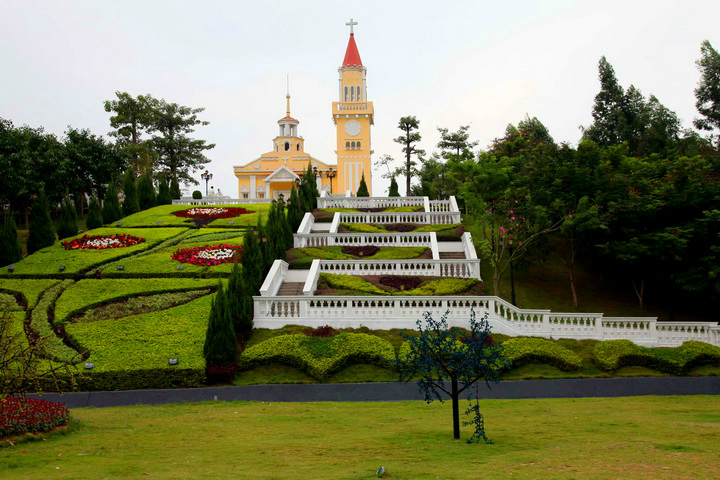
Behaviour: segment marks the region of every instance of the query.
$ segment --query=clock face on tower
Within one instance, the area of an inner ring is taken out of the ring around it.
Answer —
[[[356,120],[349,120],[345,125],[345,132],[350,136],[355,136],[359,134],[361,132],[362,128],[360,123]]]

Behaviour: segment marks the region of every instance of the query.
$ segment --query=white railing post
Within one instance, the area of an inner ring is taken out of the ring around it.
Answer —
[[[426,196],[421,198],[423,198],[424,211],[427,212],[431,212],[430,202],[429,197]]]
[[[455,196],[450,196],[449,201],[450,199],[450,211],[453,212],[460,212]]]
[[[261,296],[275,296],[284,280],[287,272],[289,264],[281,259],[276,259],[273,264],[260,289]]]
[[[333,233],[338,233],[339,228],[340,224],[341,215],[340,212],[336,212],[333,216],[333,219],[330,228],[329,232],[335,234]]]
[[[429,232],[431,235],[430,245],[432,253],[432,258],[435,259],[440,259],[439,247],[438,244],[437,237],[437,233],[435,232]]]
[[[316,289],[319,277],[320,269],[320,260],[314,259],[312,263],[305,283],[303,287],[303,296],[313,296]]]

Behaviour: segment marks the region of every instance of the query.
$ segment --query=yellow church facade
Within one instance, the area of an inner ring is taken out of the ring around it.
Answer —
[[[339,100],[332,103],[332,114],[337,133],[336,144],[336,162],[332,163],[319,160],[305,151],[305,139],[298,134],[299,121],[290,115],[290,95],[286,95],[287,101],[286,115],[278,121],[278,134],[272,141],[273,149],[244,165],[234,167],[234,173],[238,181],[238,199],[275,199],[282,195],[287,199],[294,184],[298,183],[301,175],[305,172],[310,164],[315,174],[319,191],[329,194],[356,192],[363,174],[369,191],[372,196],[371,159],[372,154],[370,129],[374,121],[373,103],[367,100],[366,69],[362,64],[352,28],[356,23],[350,21],[351,32],[343,63],[339,70]]]

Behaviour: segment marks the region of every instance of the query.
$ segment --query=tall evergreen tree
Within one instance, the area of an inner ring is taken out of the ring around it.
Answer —
[[[242,338],[247,332],[243,331],[244,320],[246,316],[245,287],[241,271],[245,268],[240,266],[240,258],[235,258],[228,282],[227,289],[225,293],[226,298],[225,303],[227,310],[232,322],[235,335]]]
[[[132,169],[137,172],[152,168],[156,156],[151,147],[151,141],[143,136],[154,131],[154,116],[159,104],[158,100],[149,95],[140,95],[133,98],[129,93],[116,91],[117,100],[104,101],[105,111],[115,114],[110,117],[110,124],[115,130],[109,134],[117,139],[117,144],[130,156]]]
[[[140,178],[137,186],[137,190],[139,209],[144,210],[154,207],[157,203],[157,197],[153,183],[151,171],[147,170]]]
[[[356,194],[357,197],[369,197],[369,193],[368,189],[363,172]]]
[[[31,217],[29,227],[29,234],[27,242],[27,249],[29,255],[45,247],[53,245],[55,241],[55,234],[50,217],[48,202],[44,190],[41,190],[39,195],[34,201],[31,210]]]
[[[110,224],[122,218],[123,216],[122,210],[119,202],[117,189],[114,182],[110,182],[102,207],[102,219],[104,224]]]
[[[398,197],[400,196],[399,192],[399,188],[396,180],[394,176],[392,178],[391,176],[391,181],[389,189],[389,196],[392,197]]]
[[[137,194],[137,189],[135,179],[135,172],[131,169],[127,169],[123,178],[123,186],[124,200],[122,206],[122,211],[124,216],[127,216],[137,212],[139,209]]]
[[[319,192],[317,186],[316,178],[313,172],[311,163],[308,161],[308,167],[301,178],[301,201],[305,211],[310,212],[317,208],[317,197],[319,197]]]
[[[66,196],[63,200],[61,206],[61,217],[57,232],[58,239],[61,240],[78,234],[77,215],[73,202]]]
[[[262,248],[259,239],[259,235],[254,234],[253,229],[247,229],[243,237],[242,266],[242,275],[245,280],[246,289],[249,295],[258,295],[260,288],[265,277]]]
[[[278,222],[278,228],[282,241],[282,250],[276,258],[284,259],[285,257],[286,251],[292,248],[293,238],[291,227],[288,221],[286,210],[284,202],[278,202],[277,208]]]
[[[422,137],[418,131],[419,125],[419,121],[413,116],[407,116],[400,119],[398,126],[403,132],[403,135],[393,139],[397,143],[403,145],[402,150],[406,157],[405,163],[404,174],[406,178],[406,195],[410,195],[411,189],[411,179],[415,172],[414,166],[417,164],[412,159],[412,155],[419,157],[426,153],[416,146]]]
[[[288,203],[287,210],[287,218],[292,232],[296,232],[302,221],[304,214],[301,201],[297,191],[293,185],[291,192],[290,199]]]
[[[237,359],[237,343],[231,318],[228,310],[226,306],[226,295],[221,281],[218,286],[217,292],[212,302],[204,346],[203,349],[203,354],[208,365],[224,366],[234,363]]]
[[[98,200],[96,196],[92,196],[90,200],[88,214],[86,218],[86,225],[89,231],[90,230],[102,227],[103,223],[102,213],[100,207]]]
[[[274,261],[274,256],[270,248],[268,241],[267,223],[263,223],[262,215],[258,215],[257,231],[258,243],[262,258],[263,278],[267,275]]]
[[[17,227],[12,212],[10,212],[5,221],[3,228],[0,232],[0,266],[5,266],[16,262],[20,260],[22,256],[22,252],[17,235]]]
[[[601,85],[600,92],[596,95],[592,113],[594,122],[585,132],[585,137],[592,140],[601,145],[615,145],[622,142],[620,132],[626,129],[626,121],[624,117],[625,97],[624,90],[617,80],[613,67],[603,55],[599,62],[599,78]]]
[[[172,201],[169,188],[166,177],[162,174],[159,184],[157,199],[157,205],[161,205],[172,204]]]
[[[720,53],[712,47],[709,41],[705,40],[701,46],[701,57],[696,63],[701,74],[701,78],[695,91],[696,103],[696,108],[702,117],[694,120],[694,126],[701,130],[716,132],[720,130]],[[720,149],[720,135],[716,135],[716,146]]]
[[[180,199],[182,194],[180,188],[179,184],[176,177],[173,176],[171,181],[170,188],[170,195],[171,199]]]

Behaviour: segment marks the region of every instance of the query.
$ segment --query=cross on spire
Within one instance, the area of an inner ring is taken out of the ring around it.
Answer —
[[[353,35],[353,27],[354,25],[358,25],[358,22],[354,22],[352,18],[351,17],[350,22],[346,22],[346,26],[350,26],[350,34]]]

